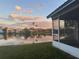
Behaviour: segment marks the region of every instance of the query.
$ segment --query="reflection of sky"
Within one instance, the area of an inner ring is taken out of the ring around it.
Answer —
[[[24,15],[31,15],[38,16],[36,15],[42,16],[46,16],[54,10],[59,6],[67,0],[0,0],[0,16],[4,16],[3,17],[5,16],[6,17],[11,13],[15,11],[15,6],[18,5],[22,7],[23,9],[27,10],[31,9],[29,10],[32,10],[33,13],[32,14],[22,13]]]
[[[15,24],[16,22],[12,20],[6,19],[0,19],[0,25],[3,24]],[[8,21],[7,22],[7,20],[8,20]]]

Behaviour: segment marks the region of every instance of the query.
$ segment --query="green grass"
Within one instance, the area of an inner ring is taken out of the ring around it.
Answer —
[[[34,44],[24,45],[10,46],[4,46],[0,47],[0,59],[75,59],[73,57],[57,49],[53,47],[52,47],[51,43],[40,43],[38,44]]]

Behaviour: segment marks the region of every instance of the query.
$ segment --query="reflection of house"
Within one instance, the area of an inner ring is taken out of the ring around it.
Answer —
[[[49,15],[48,14],[47,18],[52,18],[53,30],[53,35],[54,37],[54,33],[55,35],[56,33],[58,38],[56,40],[53,36],[53,45],[54,46],[72,55],[78,58],[79,58],[79,0],[69,0],[62,5]],[[57,23],[58,23],[58,28],[57,29],[53,26]],[[62,25],[64,25],[64,28],[61,28],[60,24],[61,26],[61,23],[62,19],[63,21]],[[59,22],[54,22],[57,20]],[[54,32],[55,31],[57,32]]]

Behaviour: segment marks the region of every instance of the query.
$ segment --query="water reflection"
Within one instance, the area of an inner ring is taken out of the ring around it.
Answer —
[[[0,34],[0,39],[8,40],[12,39],[23,40],[32,41],[33,43],[39,41],[52,40],[51,31],[49,30],[32,30],[26,29],[26,28],[20,31],[18,31],[15,29],[10,30],[7,28],[2,29],[2,32]]]
[[[6,39],[5,38],[4,34],[0,34],[0,39],[2,39],[0,40],[0,44],[2,46],[4,45],[4,46],[7,46],[7,45],[21,45],[21,44],[33,44],[33,43],[52,42],[52,36],[51,35],[40,35],[38,36],[38,35],[31,35],[31,36],[29,36],[28,38],[25,39],[25,37],[22,34],[21,35],[19,33],[16,33],[16,35],[13,33],[10,32],[6,36]],[[7,40],[6,40],[7,39]]]
[[[50,35],[36,35],[30,34],[32,35],[27,38],[25,38],[24,34],[20,32],[20,33],[11,32],[10,30],[7,32],[4,31],[3,33],[0,33],[0,39],[3,40],[16,40],[21,41],[22,39],[24,43],[30,43],[43,42],[52,41],[52,36]]]
[[[45,35],[37,36],[38,35],[34,36],[30,36],[26,39],[25,40],[24,36],[21,36],[17,35],[15,36],[7,37],[7,40],[6,41],[13,40],[15,40],[13,42],[16,40],[22,44],[26,43],[25,44],[29,43],[33,43],[46,42],[52,42],[52,36],[48,35],[44,36]],[[3,35],[0,35],[0,39],[3,40],[5,40],[4,39]],[[2,38],[1,39],[1,37],[2,37]],[[9,41],[9,43],[10,43],[10,42]],[[8,43],[7,42],[7,44],[8,44]],[[12,44],[12,43],[11,42],[11,44]],[[4,41],[4,42],[5,42],[5,41]]]

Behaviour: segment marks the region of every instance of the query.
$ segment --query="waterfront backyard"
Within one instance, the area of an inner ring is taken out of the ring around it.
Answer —
[[[52,48],[52,43],[35,43],[33,44],[29,44],[19,45],[5,46],[0,46],[0,59],[75,59],[75,58],[57,49],[53,47]]]

